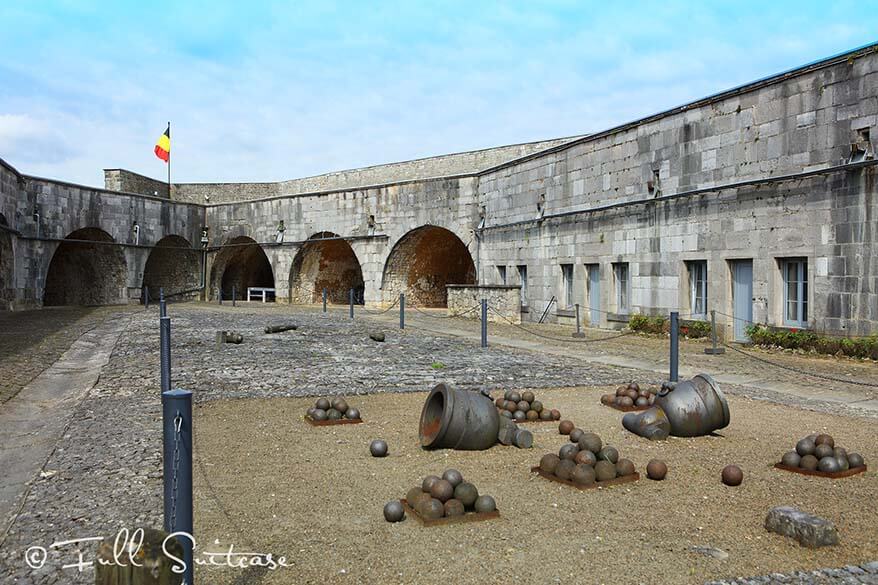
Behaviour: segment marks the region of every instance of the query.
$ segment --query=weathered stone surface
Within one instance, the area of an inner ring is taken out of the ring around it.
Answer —
[[[802,511],[792,507],[775,507],[770,510],[765,520],[765,529],[798,540],[802,546],[813,548],[838,544],[839,540],[838,531],[832,522]]]
[[[374,341],[380,342],[384,342],[385,340],[385,335],[383,332],[377,331],[373,331],[369,333],[369,338],[373,340]]]

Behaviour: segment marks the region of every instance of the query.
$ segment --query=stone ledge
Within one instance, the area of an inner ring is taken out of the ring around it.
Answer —
[[[796,508],[783,506],[772,508],[765,519],[765,528],[771,532],[796,539],[803,546],[814,548],[838,544],[839,540],[837,529],[832,522],[808,513],[800,511]]]

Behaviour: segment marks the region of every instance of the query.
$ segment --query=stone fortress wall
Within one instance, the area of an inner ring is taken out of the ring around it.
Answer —
[[[413,305],[444,306],[446,284],[522,285],[523,319],[537,319],[550,303],[550,319],[571,322],[574,304],[582,305],[584,320],[603,327],[618,327],[633,313],[664,314],[673,309],[689,315],[698,299],[703,310],[716,309],[728,336],[741,337],[743,319],[857,335],[875,333],[878,322],[878,261],[872,254],[878,229],[876,222],[874,137],[878,131],[878,45],[872,45],[771,77],[596,134],[377,166],[278,183],[173,185],[170,202],[159,190],[160,182],[118,169],[106,171],[108,191],[25,177],[0,167],[4,192],[25,200],[14,206],[14,229],[28,231],[28,205],[44,204],[54,238],[64,238],[75,226],[104,225],[115,242],[128,241],[134,216],[141,213],[147,246],[175,233],[199,249],[200,226],[210,228],[204,267],[207,299],[256,285],[276,288],[278,299],[315,300],[321,288],[328,288],[337,303],[353,288],[360,302],[387,307],[405,290]],[[40,259],[26,275],[16,268],[15,299],[40,303],[39,290],[23,285],[49,263]],[[126,278],[130,298],[147,278],[134,270]],[[805,322],[790,324],[788,306],[806,306]],[[799,269],[793,301],[784,271]],[[32,241],[33,254],[51,254],[49,242],[43,251]],[[61,212],[72,198],[75,214]],[[174,248],[163,251],[170,262]]]

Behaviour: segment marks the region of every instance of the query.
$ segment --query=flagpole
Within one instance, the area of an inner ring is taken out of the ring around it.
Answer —
[[[169,149],[168,156],[168,199],[171,200],[171,154]],[[168,136],[170,142],[170,130],[171,124],[169,120],[168,125]]]

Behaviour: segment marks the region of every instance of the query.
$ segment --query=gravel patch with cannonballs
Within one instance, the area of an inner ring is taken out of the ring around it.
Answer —
[[[494,447],[485,451],[422,450],[418,440],[418,419],[427,392],[357,396],[358,406],[369,415],[362,424],[315,428],[300,418],[312,399],[289,398],[213,401],[196,407],[195,455],[204,465],[195,475],[195,528],[202,546],[223,550],[231,543],[291,557],[296,566],[264,574],[261,583],[413,583],[442,581],[458,583],[653,583],[700,584],[710,580],[862,564],[878,558],[878,510],[868,505],[878,488],[878,476],[872,471],[841,480],[808,477],[775,469],[779,445],[792,445],[807,433],[830,430],[838,444],[857,446],[868,461],[878,456],[873,420],[834,416],[730,396],[731,425],[710,436],[650,441],[626,432],[620,424],[622,413],[599,404],[599,397],[616,386],[534,390],[541,399],[613,447],[642,473],[652,459],[661,460],[670,470],[663,481],[646,480],[581,491],[540,477],[529,470],[537,463],[534,451]],[[427,528],[409,516],[397,523],[385,520],[384,505],[401,498],[427,475],[441,477],[446,469],[458,470],[464,479],[493,496],[501,513],[500,519]],[[791,505],[831,521],[839,528],[840,544],[813,551],[765,530],[764,519],[770,508]],[[556,452],[571,441],[553,424],[533,426],[535,453]],[[234,569],[199,569],[199,581],[229,585],[240,573]],[[728,464],[740,465],[747,479],[738,487],[722,484],[720,472]],[[378,436],[391,447],[386,458],[371,457],[367,446]],[[716,550],[714,557],[697,551]],[[204,478],[214,487],[214,500]]]
[[[506,390],[503,395],[495,399],[495,403],[501,416],[507,417],[517,422],[534,422],[538,421],[547,422],[559,420],[561,416],[560,410],[546,408],[531,390],[526,390],[521,392],[514,390]]]

